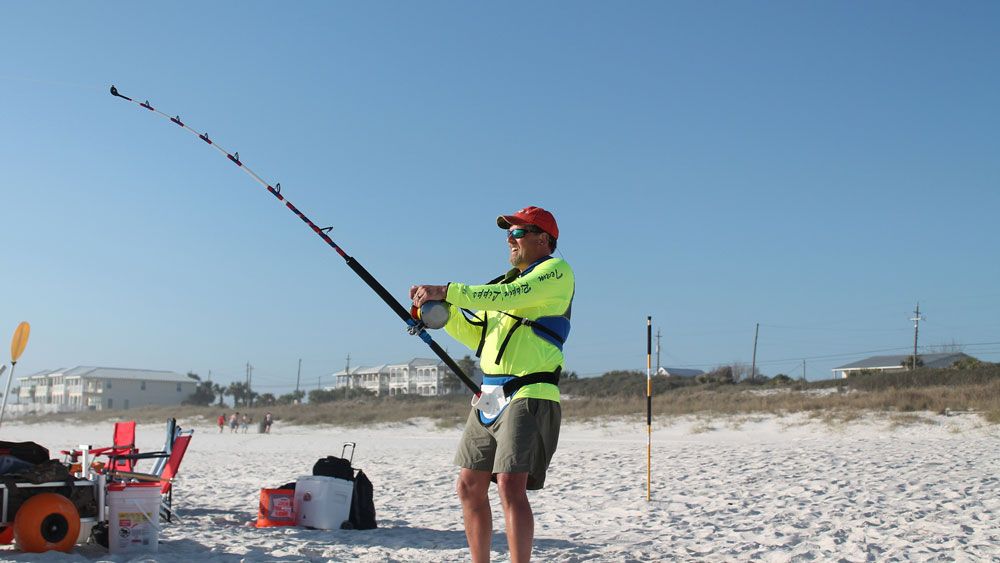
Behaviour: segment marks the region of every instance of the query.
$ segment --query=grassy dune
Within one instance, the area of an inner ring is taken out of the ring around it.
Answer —
[[[1000,365],[984,364],[975,368],[959,370],[921,369],[910,372],[860,375],[850,379],[813,382],[720,384],[658,376],[653,378],[653,411],[655,417],[687,415],[782,414],[805,412],[825,420],[845,420],[870,412],[907,413],[924,412],[973,411],[991,423],[1000,423]],[[445,427],[463,422],[469,413],[469,396],[433,398],[412,396],[343,400],[330,403],[243,408],[236,409],[253,415],[252,433],[266,411],[272,412],[279,424],[328,424],[352,426],[402,422],[417,417],[432,418]],[[564,420],[585,420],[607,416],[644,415],[646,407],[646,376],[637,372],[615,372],[596,378],[563,381],[562,386]],[[143,423],[161,422],[169,417],[184,419],[203,417],[212,423],[220,413],[233,411],[232,407],[177,406],[22,417],[25,422],[77,421],[88,422],[127,418]]]

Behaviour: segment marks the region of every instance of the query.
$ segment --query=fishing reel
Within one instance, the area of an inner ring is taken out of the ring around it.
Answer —
[[[416,325],[410,327],[409,332],[415,334],[424,328],[431,329],[440,329],[448,322],[450,315],[450,310],[447,304],[442,301],[427,301],[419,308],[412,306],[410,312],[413,319],[417,321]]]

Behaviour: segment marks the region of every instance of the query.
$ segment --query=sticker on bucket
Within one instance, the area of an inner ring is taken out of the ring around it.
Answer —
[[[270,512],[270,517],[274,519],[294,519],[293,500],[293,496],[286,496],[273,499]]]
[[[119,537],[123,542],[149,545],[149,535],[147,532],[147,525],[150,521],[147,515],[141,512],[127,512],[119,514],[118,520],[119,532]]]

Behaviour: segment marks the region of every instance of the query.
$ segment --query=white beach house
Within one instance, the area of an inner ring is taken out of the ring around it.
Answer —
[[[19,389],[16,403],[11,410],[18,413],[70,412],[88,410],[123,410],[150,405],[178,405],[195,391],[198,382],[184,375],[168,371],[81,366],[70,369],[48,370],[17,378]]]
[[[414,358],[407,362],[395,364],[385,364],[369,367],[358,367],[333,373],[335,384],[327,389],[350,388],[360,388],[367,389],[379,396],[410,395],[435,396],[458,393],[465,389],[464,385],[442,361],[436,359]],[[482,381],[482,373],[477,366],[470,376],[477,383]]]

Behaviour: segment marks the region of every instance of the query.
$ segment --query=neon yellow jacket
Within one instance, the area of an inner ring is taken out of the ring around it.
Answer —
[[[550,257],[537,262],[510,282],[484,285],[470,285],[451,282],[448,287],[446,300],[451,306],[449,320],[444,328],[452,337],[473,350],[477,349],[483,336],[483,327],[473,324],[458,308],[479,311],[475,315],[477,323],[485,318],[485,335],[479,365],[486,376],[503,375],[519,376],[537,372],[551,372],[563,365],[564,358],[561,345],[530,327],[518,325],[518,321],[504,313],[543,323],[556,328],[563,338],[568,337],[570,312],[575,289],[575,281],[573,271],[565,260]],[[523,387],[514,398],[535,398],[559,401],[559,387],[546,383],[538,383]],[[509,340],[498,363],[496,358],[509,334]]]

